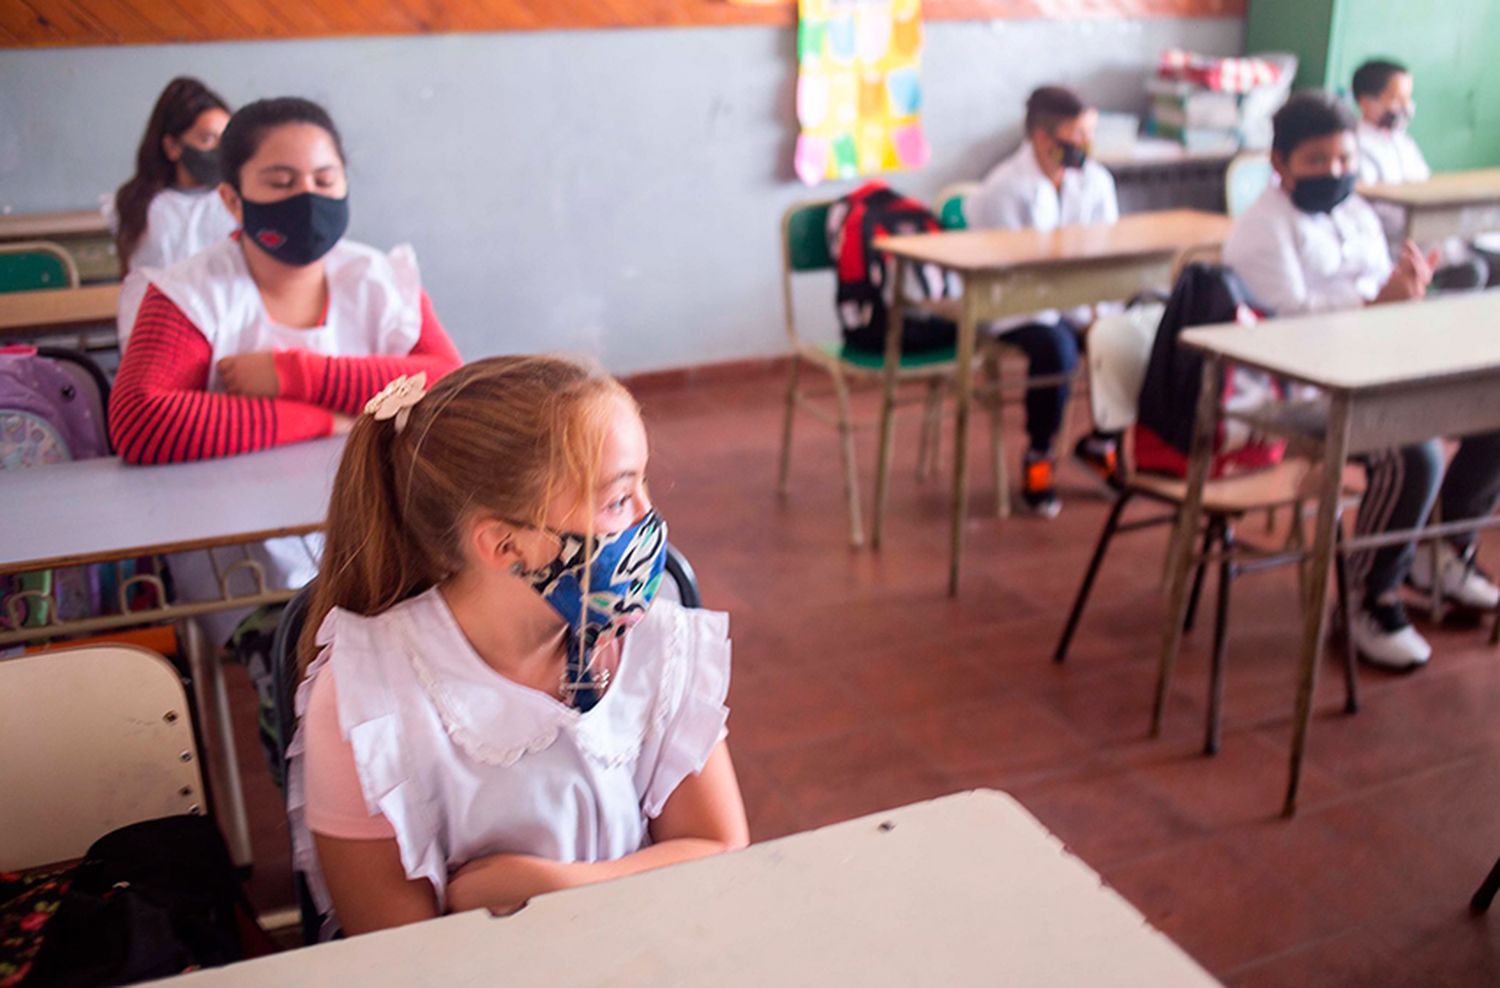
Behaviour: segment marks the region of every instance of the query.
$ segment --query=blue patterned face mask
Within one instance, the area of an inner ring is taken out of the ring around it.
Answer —
[[[581,711],[588,711],[600,700],[609,682],[609,671],[592,667],[596,647],[622,636],[642,618],[659,590],[666,559],[667,531],[664,520],[652,509],[640,521],[618,533],[591,538],[579,533],[551,532],[560,543],[557,555],[541,568],[518,572],[568,624],[566,667],[563,685]],[[583,598],[586,572],[588,592],[586,609]]]

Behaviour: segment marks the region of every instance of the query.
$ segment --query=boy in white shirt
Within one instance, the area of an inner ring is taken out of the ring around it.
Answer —
[[[1361,65],[1353,75],[1351,90],[1361,114],[1357,132],[1360,156],[1358,176],[1362,186],[1426,181],[1433,173],[1408,129],[1415,110],[1412,76],[1403,64],[1385,59],[1372,59]],[[1484,286],[1491,277],[1489,266],[1456,237],[1443,245],[1442,253],[1447,263],[1434,273],[1434,286],[1441,289],[1471,289]],[[1405,228],[1405,211],[1397,206],[1381,203],[1374,205],[1389,240],[1394,244]]]
[[[1222,251],[1225,263],[1239,273],[1255,298],[1278,317],[1423,298],[1432,276],[1431,262],[1408,240],[1393,263],[1380,223],[1370,204],[1354,192],[1358,150],[1353,116],[1345,105],[1323,92],[1295,94],[1275,116],[1271,159],[1278,178],[1235,223]],[[1360,535],[1411,528],[1424,522],[1440,495],[1445,522],[1487,516],[1500,500],[1500,432],[1465,438],[1444,478],[1442,445],[1436,440],[1364,456],[1369,480],[1355,526]],[[1386,668],[1412,669],[1426,662],[1432,649],[1407,621],[1398,593],[1403,578],[1422,588],[1432,586],[1430,554],[1409,543],[1357,554],[1351,561],[1351,579],[1363,588],[1362,601],[1350,624],[1361,659]],[[1500,591],[1473,566],[1473,536],[1441,542],[1439,572],[1445,596],[1471,608],[1493,608],[1500,599]]]
[[[1119,214],[1114,180],[1107,170],[1088,156],[1098,114],[1069,89],[1047,85],[1032,92],[1027,101],[1025,123],[1026,140],[1016,152],[996,166],[963,205],[970,227],[1050,230],[1062,225],[1115,223]],[[1026,422],[1030,443],[1023,462],[1023,500],[1034,513],[1051,519],[1061,510],[1055,487],[1053,445],[1062,423],[1069,388],[1065,385],[1028,390],[1026,398]],[[1092,312],[1086,307],[1066,314],[1050,310],[996,324],[990,331],[1026,354],[1031,377],[1072,373],[1078,362],[1078,332],[1092,320]],[[1097,433],[1081,441],[1076,452],[1107,479],[1115,478],[1118,454],[1111,436]]]

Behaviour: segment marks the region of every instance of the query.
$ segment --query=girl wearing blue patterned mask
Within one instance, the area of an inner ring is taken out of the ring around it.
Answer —
[[[666,548],[666,526],[652,505],[644,482],[649,448],[637,407],[619,383],[569,360],[537,357],[488,359],[455,371],[426,394],[421,379],[401,379],[372,400],[352,432],[335,485],[325,552],[303,647],[306,674],[298,694],[299,729],[291,749],[290,807],[296,859],[329,923],[351,935],[471,907],[511,912],[534,895],[711,854],[747,843],[745,815],[725,738],[729,654],[726,616],[656,600]]]

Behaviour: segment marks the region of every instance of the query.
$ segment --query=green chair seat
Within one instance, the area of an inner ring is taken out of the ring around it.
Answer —
[[[884,356],[880,353],[850,347],[842,343],[827,343],[820,347],[827,353],[845,362],[864,369],[879,370],[884,367]],[[956,361],[956,348],[951,346],[914,354],[902,354],[899,365],[903,369],[914,369],[950,363]]]

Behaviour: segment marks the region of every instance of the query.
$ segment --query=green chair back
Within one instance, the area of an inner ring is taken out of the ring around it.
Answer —
[[[944,199],[939,205],[938,218],[943,230],[964,230],[968,228],[963,206],[964,198],[962,194],[953,194]]]
[[[67,256],[59,249],[44,245],[26,244],[12,248],[0,246],[0,293],[67,288],[76,287],[77,279]]]
[[[789,271],[800,272],[823,270],[834,267],[834,260],[828,251],[827,238],[827,217],[831,202],[819,202],[792,209],[786,215],[784,227],[786,242],[786,256]]]

